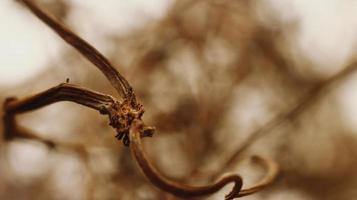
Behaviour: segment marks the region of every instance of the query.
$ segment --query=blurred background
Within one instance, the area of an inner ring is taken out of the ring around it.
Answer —
[[[273,199],[311,200],[320,199],[330,200],[353,199],[357,196],[357,161],[357,62],[357,1],[345,0],[269,0],[265,1],[221,0],[158,0],[154,1],[132,0],[128,1],[62,0],[36,0],[40,5],[103,53],[130,82],[145,107],[144,121],[158,129],[153,138],[144,139],[145,146],[150,158],[162,173],[178,181],[196,185],[206,183],[226,173],[239,173],[244,179],[244,187],[254,184],[264,172],[249,161],[250,156],[256,154],[275,159],[281,167],[281,173],[272,186],[261,192],[244,198],[248,200]],[[65,199],[74,200],[98,199],[102,200],[131,199],[179,199],[157,189],[148,182],[131,157],[130,151],[114,138],[116,132],[109,127],[107,118],[94,111],[72,103],[61,102],[17,117],[20,124],[30,129],[39,137],[53,141],[57,146],[51,149],[36,139],[17,138],[10,141],[0,139],[0,199]],[[0,104],[9,96],[23,97],[45,90],[69,79],[71,83],[116,96],[115,92],[103,75],[93,66],[57,36],[24,7],[12,0],[1,0],[0,5]],[[231,184],[216,194],[202,199],[221,199],[231,188]],[[3,136],[3,122],[0,127]]]

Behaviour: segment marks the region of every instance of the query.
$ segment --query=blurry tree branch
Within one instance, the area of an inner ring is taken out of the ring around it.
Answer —
[[[357,64],[353,63],[348,66],[344,69],[326,80],[318,83],[309,90],[299,102],[288,111],[277,116],[269,122],[264,125],[256,130],[257,131],[252,132],[243,144],[233,151],[233,153],[228,154],[227,158],[218,169],[219,173],[212,177],[214,178],[218,176],[221,171],[225,169],[229,169],[232,165],[242,158],[244,152],[255,142],[261,138],[270,134],[274,133],[274,130],[281,125],[295,119],[310,106],[317,102],[322,96],[326,95],[328,91],[332,89],[332,87],[342,81],[357,70]]]

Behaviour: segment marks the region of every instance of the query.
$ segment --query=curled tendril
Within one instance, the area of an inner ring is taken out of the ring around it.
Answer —
[[[234,184],[233,188],[230,193],[224,197],[228,200],[249,195],[261,190],[271,183],[274,180],[278,173],[278,168],[277,164],[273,161],[264,159],[258,156],[253,156],[254,160],[266,167],[268,172],[262,180],[256,185],[252,187],[245,189],[241,190],[243,183],[242,178],[238,175],[231,175],[225,176],[215,183],[205,186],[191,186],[178,183],[168,179],[159,173],[148,160],[146,154],[143,150],[140,134],[143,125],[141,121],[137,120],[133,122],[133,123],[129,133],[130,141],[131,145],[130,145],[132,153],[136,160],[139,166],[150,182],[159,188],[176,196],[185,198],[201,196],[212,194],[216,192],[228,184],[233,182]]]

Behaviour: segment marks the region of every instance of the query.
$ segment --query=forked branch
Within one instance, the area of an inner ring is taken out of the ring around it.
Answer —
[[[70,84],[64,83],[40,93],[23,99],[10,98],[5,102],[4,107],[5,113],[4,118],[6,134],[9,138],[18,134],[29,138],[40,139],[21,128],[16,123],[14,115],[34,110],[60,101],[71,101],[91,108],[97,110],[102,114],[109,116],[110,125],[117,130],[117,138],[123,141],[126,146],[130,144],[132,153],[138,164],[151,183],[163,190],[179,197],[195,197],[213,194],[229,183],[234,183],[233,189],[226,197],[226,199],[232,199],[252,194],[261,190],[271,183],[277,175],[278,171],[278,166],[274,161],[263,159],[259,157],[254,158],[267,169],[266,176],[256,185],[250,188],[242,189],[243,181],[239,175],[232,175],[224,177],[215,183],[205,186],[191,186],[177,183],[166,178],[159,173],[151,164],[147,159],[142,147],[141,140],[142,137],[152,136],[154,129],[153,127],[145,126],[141,119],[144,112],[143,106],[138,102],[132,88],[124,77],[112,66],[108,60],[93,47],[89,44],[41,10],[37,5],[30,0],[19,0],[25,5],[39,18],[57,33],[61,37],[101,70],[103,73],[122,97],[122,101],[117,100],[111,96]]]
[[[9,140],[18,137],[30,139],[35,139],[44,142],[50,146],[54,146],[53,142],[41,138],[35,134],[31,131],[23,127],[19,126],[16,122],[15,115],[31,111],[51,104],[56,102],[63,101],[68,101],[73,102],[95,109],[99,111],[103,114],[105,114],[106,109],[117,102],[114,98],[108,95],[103,94],[81,87],[65,83],[59,85],[51,88],[38,94],[27,97],[19,100],[16,98],[9,98],[5,101],[3,109],[5,110],[3,118],[4,122],[4,132],[5,139]]]
[[[263,179],[256,186],[241,190],[243,182],[239,175],[232,175],[223,177],[217,182],[213,184],[205,186],[191,186],[177,183],[166,178],[157,171],[147,159],[141,143],[141,138],[147,136],[151,136],[152,130],[143,124],[141,120],[136,119],[132,121],[128,140],[123,138],[124,144],[129,144],[130,141],[132,153],[144,173],[153,184],[163,190],[177,196],[185,198],[203,196],[215,193],[223,187],[232,182],[234,186],[232,190],[226,197],[226,199],[232,199],[253,194],[263,189],[273,182],[278,172],[278,166],[274,161],[263,159],[255,156],[255,160],[266,168],[267,172]],[[5,114],[5,128],[8,133],[12,133],[15,137],[19,135],[25,138],[38,139],[52,146],[56,145],[47,140],[37,137],[15,123],[15,114],[18,114],[30,111],[61,101],[68,101],[77,103],[97,110],[102,114],[108,114],[112,124],[114,120],[127,119],[122,117],[116,118],[113,116],[122,116],[123,110],[116,107],[124,104],[110,96],[93,91],[70,84],[62,83],[62,84],[35,95],[19,100],[13,98],[8,100],[4,106]],[[5,134],[10,138],[9,134]]]

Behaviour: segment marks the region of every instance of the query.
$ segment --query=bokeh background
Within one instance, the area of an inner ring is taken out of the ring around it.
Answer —
[[[37,0],[40,5],[102,52],[132,84],[146,111],[144,118],[147,124],[155,126],[158,131],[153,138],[145,139],[145,147],[151,159],[163,174],[179,181],[194,184],[204,184],[226,173],[238,173],[242,175],[247,186],[255,183],[264,172],[249,161],[250,155],[257,154],[275,159],[281,167],[281,173],[275,183],[268,189],[243,199],[280,199],[305,200],[324,199],[329,200],[354,199],[357,194],[356,158],[357,154],[357,66],[357,2],[350,0],[269,0],[265,1],[221,0],[163,0],[149,1],[137,0],[123,1],[107,0],[103,1],[87,0]],[[18,117],[20,124],[30,128],[37,136],[56,142],[56,148],[51,149],[39,141],[19,138],[10,141],[0,140],[0,199],[163,199],[178,199],[157,189],[146,180],[130,156],[130,151],[114,138],[115,132],[109,127],[107,118],[93,111],[75,104],[61,102]],[[9,96],[25,97],[66,81],[116,96],[115,91],[100,72],[35,17],[24,7],[12,0],[1,0],[0,5],[0,104]],[[222,199],[231,186],[227,186],[215,195],[201,199]],[[3,136],[3,125],[1,121],[0,127]]]

